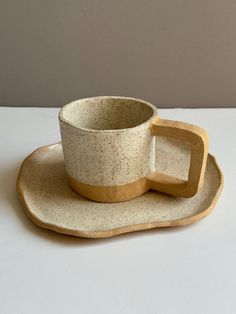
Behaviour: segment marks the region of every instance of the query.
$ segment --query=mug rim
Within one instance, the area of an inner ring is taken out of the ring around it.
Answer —
[[[122,132],[127,131],[136,130],[145,126],[154,119],[153,118],[158,116],[157,108],[152,104],[151,103],[141,99],[137,98],[122,96],[94,96],[90,97],[87,97],[78,99],[70,102],[64,105],[60,110],[58,116],[59,121],[64,123],[78,130],[86,131],[87,132],[102,133],[106,132],[107,133]],[[88,100],[95,100],[97,99],[111,99],[130,100],[135,101],[143,104],[147,106],[152,109],[153,113],[151,117],[142,123],[130,128],[110,129],[94,129],[79,127],[74,125],[67,119],[63,116],[65,111],[73,104],[77,102]]]

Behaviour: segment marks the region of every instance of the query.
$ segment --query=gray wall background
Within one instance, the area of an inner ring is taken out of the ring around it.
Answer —
[[[232,0],[113,0],[0,0],[0,106],[59,106],[74,99],[97,95],[120,95],[144,98],[161,107],[232,107],[236,105],[236,1]]]

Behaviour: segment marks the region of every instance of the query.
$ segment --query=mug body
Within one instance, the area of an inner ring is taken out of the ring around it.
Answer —
[[[155,171],[155,139],[151,134],[149,126],[151,122],[157,115],[157,109],[149,103],[142,100],[125,97],[106,97],[95,97],[78,100],[65,105],[60,111],[59,116],[61,134],[65,165],[68,181],[71,187],[77,192],[83,196],[95,201],[108,202],[116,202],[128,200],[143,194],[148,190],[145,177],[151,172]]]

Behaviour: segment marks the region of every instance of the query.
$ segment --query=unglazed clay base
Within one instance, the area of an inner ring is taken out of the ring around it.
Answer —
[[[204,185],[198,194],[191,198],[183,198],[170,196],[154,191],[150,191],[134,200],[118,203],[99,203],[88,200],[75,193],[68,185],[66,178],[61,143],[39,148],[27,157],[23,163],[17,181],[17,191],[29,217],[39,226],[58,232],[82,237],[95,238],[108,237],[124,233],[160,227],[179,226],[193,223],[208,215],[214,207],[223,187],[223,176],[213,156],[208,155]],[[190,156],[188,147],[179,142],[160,137],[156,139],[156,160],[157,170],[184,180],[187,178]]]

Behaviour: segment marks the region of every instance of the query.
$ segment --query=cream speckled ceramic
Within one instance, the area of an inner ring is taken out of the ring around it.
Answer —
[[[60,112],[59,117],[63,149],[67,175],[70,186],[83,196],[96,201],[107,202],[115,202],[128,200],[143,194],[152,189],[178,196],[190,197],[197,193],[203,182],[207,158],[208,144],[206,133],[198,127],[181,122],[162,120],[158,118],[156,107],[146,101],[125,97],[116,97],[106,96],[104,97],[96,97],[78,100],[64,106]],[[188,179],[187,182],[155,171],[155,134],[181,140],[190,144],[192,153]]]
[[[193,223],[208,215],[216,203],[223,186],[223,177],[214,157],[208,154],[206,173],[203,188],[192,198],[175,197],[151,191],[131,201],[110,204],[94,202],[82,197],[70,189],[67,183],[61,143],[38,149],[25,159],[22,166],[18,177],[17,186],[18,193],[30,218],[39,226],[62,233],[84,237],[97,238],[108,237],[123,233],[159,227],[178,226]],[[179,142],[160,137],[156,139],[156,155],[155,166],[158,171],[174,175],[184,180],[187,179],[190,156],[188,147]]]

